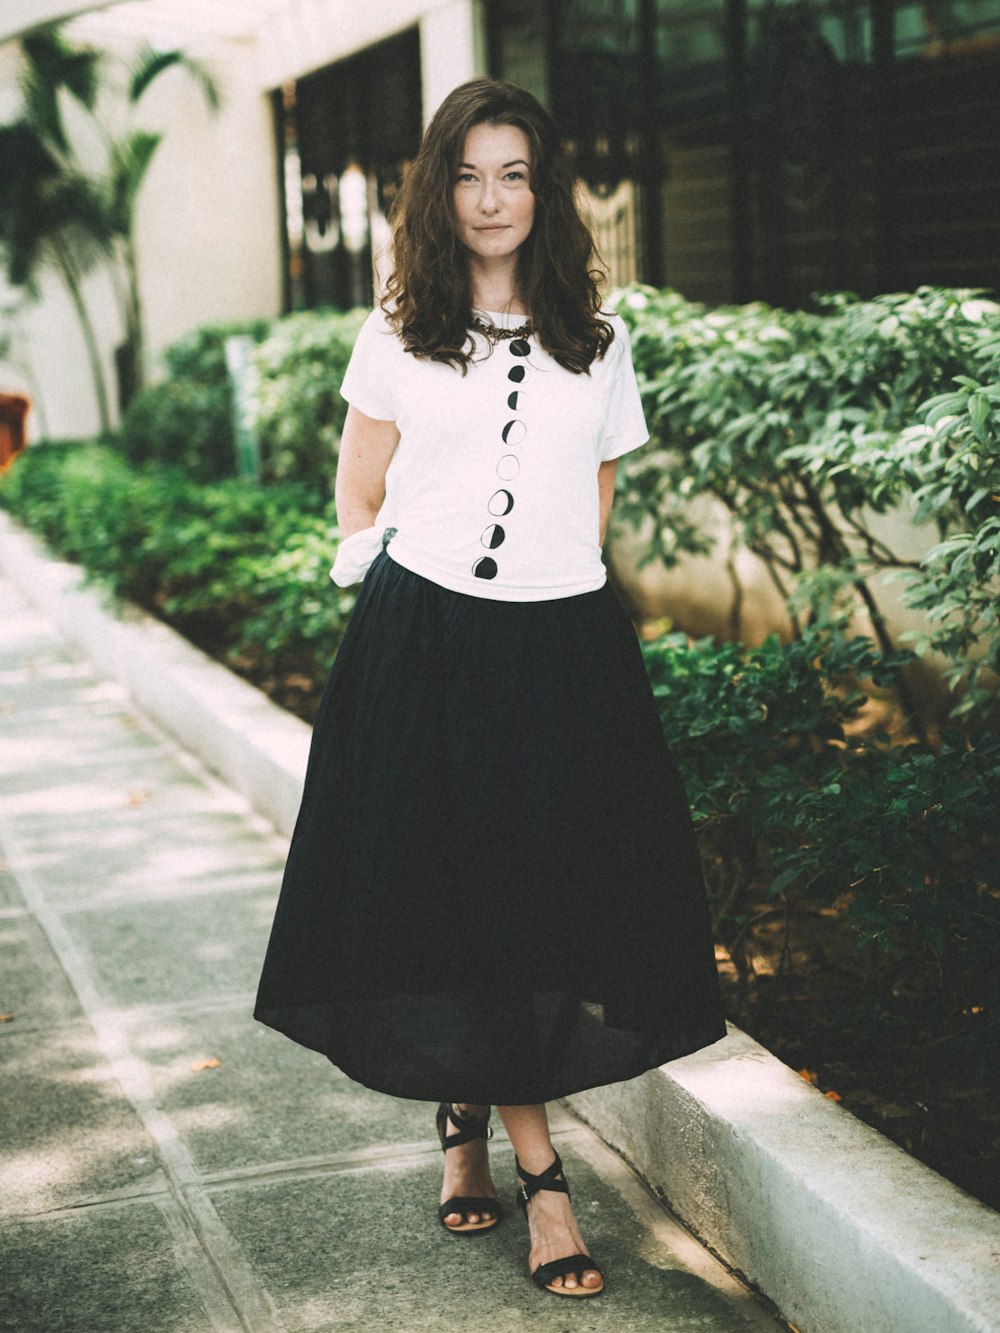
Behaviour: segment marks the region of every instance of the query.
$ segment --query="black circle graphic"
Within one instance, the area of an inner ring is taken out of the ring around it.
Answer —
[[[522,391],[515,390],[508,395],[507,404],[510,409],[516,411],[523,410],[526,405],[527,399],[527,395]]]
[[[472,570],[474,576],[478,578],[488,580],[494,578],[499,570],[495,560],[490,557],[481,557],[474,564]]]
[[[481,543],[488,549],[496,549],[505,540],[505,532],[502,526],[498,524],[492,524],[487,527],[482,534],[481,539]]]
[[[525,379],[526,373],[526,367],[522,365],[515,365],[508,371],[508,379],[515,383],[521,383]]]
[[[525,438],[527,433],[527,429],[524,422],[517,419],[513,419],[506,424],[502,431],[502,438],[505,444],[513,447],[522,442]]]
[[[527,357],[530,353],[530,345],[526,339],[514,339],[509,343],[511,354],[518,357]]]
[[[487,506],[489,513],[495,516],[503,516],[509,513],[513,507],[514,501],[512,493],[505,489],[500,489],[491,496]]]

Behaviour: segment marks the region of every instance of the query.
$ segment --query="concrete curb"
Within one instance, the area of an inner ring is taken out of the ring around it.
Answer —
[[[700,1239],[767,1295],[802,1333],[1000,1333],[1000,1215],[971,1198],[815,1091],[749,1037],[733,1028],[724,1042],[631,1081],[568,1098],[571,1107],[636,1168]],[[82,585],[79,568],[50,558],[38,542],[0,513],[0,567],[105,674],[126,686],[139,707],[201,758],[287,835],[294,825],[308,750],[309,728],[151,617],[129,606],[116,613],[99,591]]]
[[[117,609],[102,589],[85,583],[79,567],[51,557],[34,537],[0,513],[0,567],[52,620],[62,633],[91,659],[102,674],[122,683],[142,710],[203,760],[283,833],[290,836],[298,810],[311,733],[309,726],[273,704],[265,695],[197,649],[164,624],[129,603]]]
[[[964,1193],[819,1093],[747,1035],[732,1027],[726,1041],[623,1084],[592,1090],[566,1099],[574,1112],[627,1159],[702,1241],[772,1300],[801,1333],[993,1333],[1000,1328],[1000,1215]]]

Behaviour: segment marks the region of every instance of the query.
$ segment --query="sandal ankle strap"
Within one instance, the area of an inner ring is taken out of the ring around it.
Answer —
[[[536,1175],[526,1171],[515,1156],[515,1165],[519,1180],[517,1199],[518,1206],[524,1209],[535,1194],[542,1190],[565,1193],[569,1197],[570,1191],[565,1178],[559,1178],[563,1171],[563,1165],[557,1152],[553,1161],[543,1172]]]
[[[493,1129],[489,1126],[490,1108],[483,1117],[474,1116],[463,1110],[459,1104],[441,1103],[438,1108],[437,1119],[438,1132],[443,1152],[478,1139],[487,1140],[493,1138]],[[456,1131],[447,1135],[447,1123],[449,1119],[456,1125]]]

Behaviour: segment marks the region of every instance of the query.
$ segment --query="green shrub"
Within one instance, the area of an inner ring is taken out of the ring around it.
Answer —
[[[68,457],[87,447],[76,441],[51,441],[34,444],[17,458],[16,464],[0,477],[0,507],[6,508],[42,537],[55,553],[66,554],[63,518],[63,470]]]
[[[925,993],[937,994],[936,1022],[941,1036],[963,1040],[983,1066],[1000,1052],[1000,846],[994,811],[1000,784],[1000,738],[984,733],[975,740],[947,734],[938,747],[894,742],[884,735],[860,735],[861,713],[869,697],[890,685],[901,661],[881,655],[869,641],[829,627],[806,627],[801,638],[783,645],[775,636],[753,650],[668,636],[643,650],[665,732],[683,774],[709,872],[715,929],[739,968],[745,966],[751,903],[770,897],[790,911],[802,900],[837,906],[853,928],[859,945],[875,950],[889,989],[901,970],[920,976]]]
[[[269,337],[257,349],[255,358],[258,380],[255,393],[254,424],[261,442],[264,478],[268,481],[300,480],[332,488],[337,451],[348,406],[338,392],[358,332],[368,312],[360,309],[349,313],[309,312],[292,315],[276,323]]]
[[[53,445],[32,445],[0,483],[0,505],[42,534],[54,551],[79,562],[109,590],[156,611],[228,660],[264,676],[294,670],[322,679],[339,643],[355,594],[335,588],[328,576],[337,538],[333,505],[313,488],[291,483],[264,488],[236,479],[209,484],[195,482],[179,469],[132,468],[108,447],[91,444]]]
[[[167,378],[142,390],[133,400],[124,416],[118,438],[119,446],[127,460],[135,465],[150,462],[182,468],[190,477],[201,480],[214,480],[234,475],[236,463],[230,379],[225,357],[225,339],[234,335],[246,335],[258,342],[267,335],[271,323],[261,320],[238,324],[222,324],[202,326],[167,349],[164,355]]]
[[[884,651],[893,647],[870,580],[880,570],[911,571],[907,599],[942,619],[941,629],[923,642],[951,656],[959,715],[983,717],[995,708],[996,693],[982,666],[1000,661],[1000,636],[992,609],[1000,595],[996,496],[1000,489],[1000,308],[968,292],[927,289],[863,303],[830,297],[826,315],[771,310],[760,304],[710,312],[675,295],[642,289],[621,295],[618,308],[632,327],[634,355],[654,444],[624,462],[616,522],[656,521],[649,553],[673,564],[682,554],[709,550],[712,542],[689,520],[688,501],[699,495],[713,496],[728,508],[737,537],[761,558],[800,628],[803,613],[821,619],[839,605],[855,604],[865,612]],[[944,535],[954,540],[928,555],[923,568],[889,548],[870,520],[896,507],[910,508],[917,522],[929,523],[928,548]]]
[[[257,433],[261,450],[262,479],[267,483],[303,481],[331,492],[337,450],[347,408],[338,390],[366,310],[344,313],[319,311],[295,314],[279,320],[202,326],[165,351],[166,379],[143,390],[130,405],[122,424],[118,445],[131,464],[155,463],[182,468],[190,477],[211,482],[234,475],[236,465],[230,380],[225,357],[225,338],[238,334],[249,335],[258,345],[253,359],[258,383],[252,387],[249,426]]]

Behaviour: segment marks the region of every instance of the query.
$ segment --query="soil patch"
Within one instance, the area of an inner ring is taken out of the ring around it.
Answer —
[[[977,1013],[964,1015],[965,1027],[942,1034],[941,1005],[932,976],[897,975],[882,955],[858,948],[852,930],[834,909],[800,902],[788,916],[775,914],[771,902],[756,905],[763,920],[751,931],[751,976],[743,983],[724,949],[716,949],[729,1018],[844,1108],[888,1137],[903,1149],[991,1207],[1000,1209],[1000,1076],[980,1067],[982,1048],[976,1040]]]

